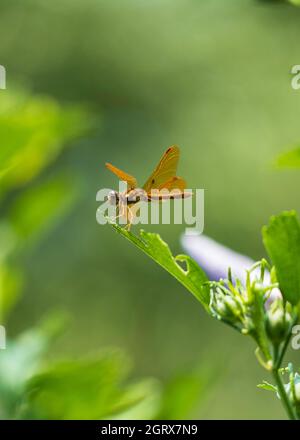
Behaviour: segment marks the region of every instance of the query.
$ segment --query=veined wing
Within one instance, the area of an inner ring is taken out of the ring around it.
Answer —
[[[163,155],[160,161],[154,171],[143,186],[143,188],[148,194],[153,188],[158,189],[171,178],[176,176],[177,167],[180,155],[180,151],[178,146],[174,145],[174,146],[169,147]]]
[[[105,163],[107,169],[108,169],[116,175],[119,179],[119,180],[127,182],[129,189],[135,189],[137,186],[137,182],[136,178],[128,174],[109,163]]]
[[[193,194],[189,192],[184,192],[186,187],[186,183],[184,179],[180,177],[174,176],[166,182],[156,189],[152,189],[148,195],[148,200],[162,200],[178,198],[183,198],[188,197]],[[161,190],[166,190],[165,193]]]

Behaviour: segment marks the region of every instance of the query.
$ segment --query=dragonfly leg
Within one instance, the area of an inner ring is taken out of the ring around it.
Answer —
[[[114,217],[111,218],[111,219],[112,222],[116,222],[116,220],[124,216],[127,220],[126,211],[126,206],[122,205],[124,204],[119,204],[117,210],[118,208],[118,215]]]
[[[134,213],[132,211],[130,207],[127,207],[127,215],[126,217],[128,222],[125,227],[126,230],[129,231],[130,231],[131,226],[133,222],[134,217]]]

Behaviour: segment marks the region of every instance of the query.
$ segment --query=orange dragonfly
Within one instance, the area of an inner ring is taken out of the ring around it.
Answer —
[[[176,176],[178,162],[180,155],[179,146],[173,145],[166,150],[155,169],[141,189],[138,186],[136,178],[128,174],[109,163],[105,164],[107,169],[114,173],[120,180],[127,182],[127,191],[122,193],[115,191],[111,191],[108,195],[108,201],[112,204],[117,204],[119,209],[119,214],[116,218],[121,217],[125,217],[128,222],[126,228],[129,230],[135,215],[134,207],[138,202],[143,201],[149,202],[155,200],[162,200],[187,197],[192,194],[185,192],[186,184],[185,180],[180,177]]]

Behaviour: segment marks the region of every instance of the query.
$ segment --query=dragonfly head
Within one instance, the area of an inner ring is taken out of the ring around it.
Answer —
[[[109,203],[109,204],[114,205],[118,204],[119,202],[119,193],[116,191],[113,190],[108,193],[107,199]]]

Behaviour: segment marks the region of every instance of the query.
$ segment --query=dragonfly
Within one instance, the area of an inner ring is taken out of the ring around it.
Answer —
[[[125,192],[110,191],[108,195],[108,200],[110,204],[114,204],[118,205],[119,215],[114,218],[125,217],[127,222],[126,227],[129,231],[136,214],[136,210],[138,202],[143,202],[161,201],[169,199],[182,198],[192,195],[185,191],[186,183],[183,178],[176,176],[178,163],[180,156],[180,150],[177,145],[173,145],[166,150],[152,173],[143,186],[139,188],[135,177],[121,170],[110,163],[106,163],[106,168],[116,175],[122,181],[126,182],[127,188]]]

